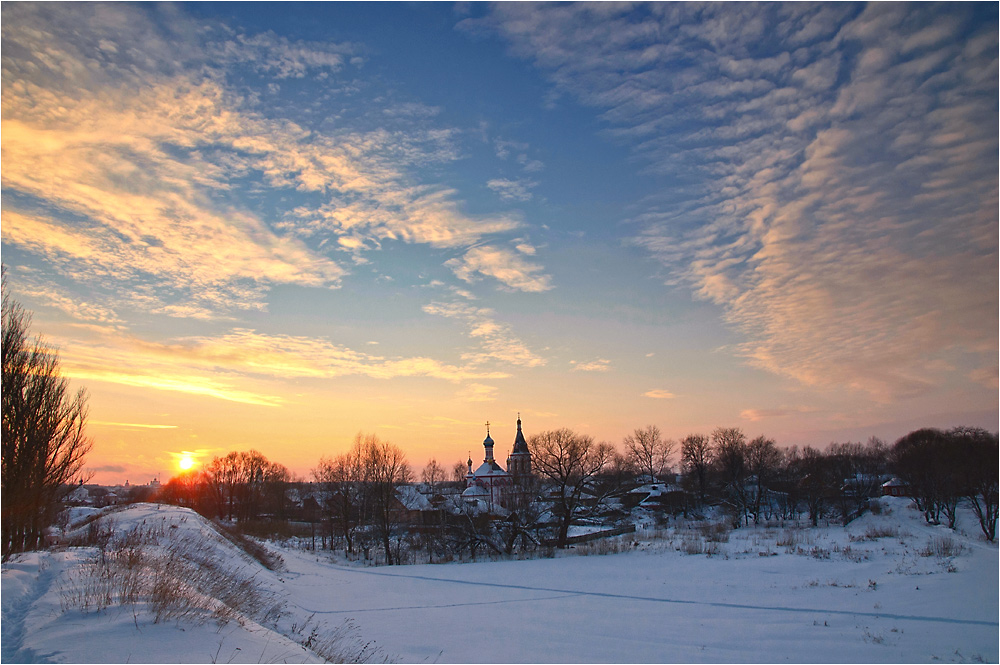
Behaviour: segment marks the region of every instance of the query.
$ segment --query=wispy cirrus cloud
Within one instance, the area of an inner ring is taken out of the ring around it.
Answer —
[[[757,422],[763,420],[770,420],[814,412],[815,408],[805,407],[779,407],[781,408],[761,409],[745,409],[740,412],[740,418],[752,422]]]
[[[461,280],[472,283],[483,276],[495,279],[512,291],[537,292],[547,291],[552,288],[550,276],[541,273],[542,268],[525,260],[522,256],[505,248],[487,245],[472,247],[462,257],[451,259],[445,263]]]
[[[93,420],[88,420],[88,426],[98,426],[131,429],[175,429],[179,426],[173,425],[145,424],[139,423],[127,423]]]
[[[647,5],[641,6],[574,4],[529,6],[494,5],[486,18],[463,21],[460,29],[501,33],[517,55],[531,60],[550,78],[557,91],[601,110],[611,138],[630,146],[650,174],[668,176],[671,186],[644,201],[633,240],[669,267],[671,281],[722,307],[727,321],[744,336],[738,352],[752,364],[807,385],[856,389],[888,401],[932,391],[947,363],[955,380],[988,361],[993,367],[997,351],[997,252],[996,19],[983,21],[974,6],[838,5]]]
[[[508,372],[480,368],[478,357],[469,357],[464,365],[450,364],[425,356],[389,357],[354,350],[326,339],[291,335],[264,334],[250,329],[237,329],[221,335],[178,338],[162,342],[154,342],[106,330],[102,340],[86,343],[54,339],[60,349],[63,373],[74,380],[101,381],[147,389],[177,392],[246,404],[277,407],[287,402],[279,385],[281,381],[299,379],[326,379],[348,376],[359,376],[383,380],[401,377],[425,377],[458,383],[507,378]],[[488,337],[487,344],[497,344],[498,333],[483,333]]]

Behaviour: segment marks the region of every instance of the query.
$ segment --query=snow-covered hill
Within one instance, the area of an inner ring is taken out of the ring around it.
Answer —
[[[68,533],[70,538],[98,541],[98,545],[24,554],[2,567],[2,662],[150,663],[177,662],[324,662],[324,646],[336,658],[336,647],[354,648],[353,636],[342,623],[326,633],[311,632],[320,626],[286,609],[286,595],[282,578],[236,546],[210,523],[188,509],[150,504],[137,504],[99,518]],[[339,637],[338,644],[322,643]]]
[[[404,662],[918,662],[996,662],[998,658],[998,561],[997,547],[980,541],[973,523],[966,521],[968,535],[926,525],[906,499],[884,499],[881,515],[866,515],[848,526],[813,529],[752,528],[713,533],[684,528],[625,537],[626,552],[604,556],[578,556],[585,548],[550,559],[374,568],[334,563],[326,554],[281,549],[284,565],[279,572],[268,571],[216,533],[212,525],[185,509],[139,505],[113,515],[118,533],[149,526],[156,532],[154,551],[208,553],[236,584],[253,586],[257,595],[220,628],[218,606],[203,601],[202,621],[165,617],[155,624],[156,608],[147,602],[97,612],[67,605],[97,550],[92,548],[30,554],[3,568],[3,662],[312,662],[321,659],[316,650],[338,658],[392,659]],[[610,543],[598,540],[588,551],[606,550]]]

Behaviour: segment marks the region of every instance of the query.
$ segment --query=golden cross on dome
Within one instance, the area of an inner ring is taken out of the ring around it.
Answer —
[[[489,437],[489,428],[490,424],[488,420],[485,424],[487,429],[487,434]]]

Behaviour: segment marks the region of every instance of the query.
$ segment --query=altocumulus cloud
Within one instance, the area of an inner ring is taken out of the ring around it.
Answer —
[[[351,252],[355,261],[388,239],[443,248],[472,248],[485,236],[520,228],[517,218],[501,215],[475,217],[463,213],[452,189],[418,180],[419,167],[457,158],[451,129],[408,126],[328,130],[293,121],[279,105],[267,116],[253,102],[255,92],[237,86],[236,68],[249,69],[278,82],[311,76],[330,81],[364,61],[356,45],[290,41],[271,33],[246,35],[222,25],[199,25],[174,8],[92,4],[53,6],[27,4],[5,9],[3,32],[4,241],[41,257],[66,278],[88,286],[111,309],[129,307],[178,317],[225,318],[233,311],[265,308],[267,290],[278,284],[336,288],[348,270],[322,249]],[[463,274],[483,273],[514,289],[539,290],[546,280],[522,262],[503,272],[488,257],[468,255]],[[294,194],[294,204],[276,214],[261,203],[272,193]]]
[[[722,307],[726,320],[745,337],[738,350],[750,363],[808,385],[848,387],[888,400],[926,392],[935,382],[981,376],[995,384],[997,347],[997,26],[995,10],[974,5],[762,5],[546,5],[496,4],[486,18],[464,20],[459,29],[499,33],[515,54],[536,63],[558,92],[601,110],[611,138],[632,148],[652,176],[669,176],[672,186],[642,202],[633,239],[669,268],[671,281]]]

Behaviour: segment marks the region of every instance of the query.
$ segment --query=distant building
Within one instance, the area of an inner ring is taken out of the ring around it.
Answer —
[[[882,492],[883,496],[892,496],[901,497],[910,496],[909,485],[897,477],[893,477],[882,484]]]
[[[461,494],[466,503],[476,505],[490,512],[501,512],[505,509],[510,509],[518,493],[524,485],[524,481],[532,476],[531,455],[523,433],[521,420],[518,416],[516,434],[513,448],[507,459],[507,471],[500,466],[494,458],[494,442],[489,433],[489,423],[487,423],[487,435],[483,442],[485,455],[483,463],[474,470],[471,456],[468,462],[468,472],[466,476],[466,490]]]

